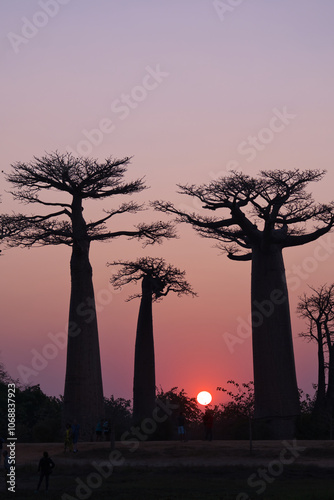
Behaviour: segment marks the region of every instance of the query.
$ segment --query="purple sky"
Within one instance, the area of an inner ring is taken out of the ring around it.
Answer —
[[[138,196],[140,200],[168,199],[190,210],[199,208],[191,199],[176,194],[176,183],[207,183],[234,168],[254,176],[260,169],[291,168],[320,168],[328,171],[324,181],[311,187],[315,199],[326,202],[332,200],[333,170],[333,32],[334,2],[302,0],[272,2],[257,0],[215,2],[203,0],[155,1],[18,0],[0,3],[2,79],[1,111],[2,169],[7,172],[15,161],[27,161],[46,152],[68,150],[98,158],[133,156],[127,179],[145,176],[150,189]],[[226,332],[234,334],[250,315],[250,264],[232,262],[218,252],[210,241],[201,239],[188,227],[179,227],[180,238],[158,247],[142,248],[140,243],[123,239],[105,244],[93,244],[91,252],[95,288],[99,306],[99,328],[105,394],[131,398],[132,391],[134,339],[139,302],[124,302],[131,289],[114,294],[109,287],[110,270],[105,262],[121,258],[131,259],[145,255],[160,256],[187,272],[187,278],[199,295],[197,299],[168,297],[154,308],[157,383],[167,390],[173,386],[183,387],[191,397],[201,390],[213,391],[215,404],[223,397],[214,390],[230,379],[246,382],[252,379],[251,340],[247,336],[231,353],[223,338]],[[65,348],[49,348],[49,359],[32,368],[37,352],[42,354],[57,333],[60,340],[66,330],[69,296],[69,248],[49,248],[4,251],[0,261],[2,276],[1,297],[2,337],[0,357],[14,379],[20,375],[23,366],[37,372],[29,377],[29,384],[39,384],[46,393],[58,395],[64,391]],[[316,348],[296,338],[305,325],[294,314],[299,296],[313,286],[332,281],[334,234],[323,241],[285,251],[285,261],[290,283],[290,295],[298,384],[307,391],[316,380]],[[30,214],[36,207],[19,207],[7,192],[8,186],[1,176],[2,212],[27,210]],[[88,203],[84,211],[87,219],[97,217],[103,208],[113,207],[123,200],[106,200],[102,203]],[[144,216],[120,218],[120,227],[130,227]],[[150,211],[145,214],[145,220],[155,220],[160,216]]]

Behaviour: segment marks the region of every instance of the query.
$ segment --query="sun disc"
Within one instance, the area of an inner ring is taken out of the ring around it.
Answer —
[[[212,400],[212,395],[207,391],[201,391],[197,396],[197,400],[199,404],[204,405],[208,405]]]

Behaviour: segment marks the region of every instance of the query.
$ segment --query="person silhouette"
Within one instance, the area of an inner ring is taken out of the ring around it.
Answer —
[[[203,417],[203,421],[205,428],[205,440],[212,441],[212,437],[213,419],[213,411],[207,408]]]
[[[71,427],[72,435],[73,447],[74,449],[72,450],[76,453],[78,451],[77,447],[78,437],[79,439],[80,426],[75,419]]]
[[[110,439],[110,432],[111,434],[110,424],[109,420],[105,420],[103,424],[103,432],[105,440],[105,441],[109,441]]]
[[[38,472],[40,472],[40,476],[36,491],[39,491],[42,482],[44,477],[45,477],[45,481],[46,491],[48,491],[49,483],[49,475],[51,474],[52,470],[55,466],[54,462],[53,461],[49,456],[47,451],[44,451],[43,455],[39,462],[38,468]]]
[[[64,454],[67,450],[68,448],[71,453],[73,450],[73,440],[72,429],[70,424],[67,424],[66,427],[65,433],[64,450]]]
[[[180,441],[184,441],[186,440],[185,435],[185,418],[182,412],[180,412],[177,418],[178,434]]]
[[[95,433],[96,431],[96,441],[101,441],[102,439],[102,430],[103,432],[102,422],[103,421],[99,420],[96,426]]]

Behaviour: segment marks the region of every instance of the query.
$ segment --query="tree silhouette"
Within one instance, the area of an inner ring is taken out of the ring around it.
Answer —
[[[324,176],[324,170],[283,170],[261,171],[257,179],[235,171],[230,175],[202,186],[189,185],[179,186],[181,193],[198,199],[202,204],[202,208],[211,211],[222,211],[221,216],[215,217],[183,212],[169,202],[154,201],[153,206],[160,211],[175,214],[178,221],[191,224],[202,237],[216,239],[218,248],[226,252],[228,257],[233,260],[243,261],[250,260],[252,264],[251,295],[252,309],[252,332],[255,402],[255,417],[269,419],[275,436],[287,436],[293,434],[294,424],[294,416],[299,413],[298,392],[295,371],[288,296],[282,252],[284,248],[302,245],[315,240],[329,231],[334,224],[334,204],[316,204],[305,188],[311,182],[317,182]],[[315,227],[309,228],[311,222],[315,223]]]
[[[155,363],[153,329],[152,302],[159,301],[170,292],[175,292],[178,296],[185,295],[196,295],[189,284],[185,279],[185,272],[169,264],[160,258],[144,257],[133,262],[115,261],[107,265],[121,265],[122,267],[114,274],[110,280],[114,287],[118,289],[129,283],[141,281],[141,292],[130,296],[128,300],[141,297],[137,326],[135,351],[133,395],[133,418],[135,423],[139,423],[145,418],[152,418],[152,414],[155,404]]]
[[[64,422],[76,418],[81,426],[81,437],[89,439],[97,421],[103,414],[103,393],[97,323],[91,264],[88,257],[91,241],[104,241],[122,236],[130,238],[144,239],[148,243],[160,242],[163,237],[173,237],[172,225],[159,222],[148,224],[139,224],[132,230],[122,230],[110,231],[106,223],[118,215],[126,213],[135,213],[141,210],[143,206],[132,202],[123,203],[117,208],[105,212],[102,218],[87,223],[83,216],[83,204],[86,199],[100,200],[118,195],[129,195],[141,192],[145,187],[142,179],[124,183],[123,178],[130,160],[128,157],[118,160],[108,158],[100,164],[97,160],[81,157],[77,158],[68,153],[62,154],[55,152],[33,160],[29,163],[18,162],[12,166],[12,171],[6,178],[13,185],[12,195],[19,201],[53,209],[50,213],[27,216],[25,228],[11,239],[11,244],[29,247],[36,245],[55,245],[64,244],[72,247],[70,266],[71,276],[71,286],[66,373],[64,395]],[[57,201],[51,201],[52,190],[58,192]],[[40,193],[47,194],[46,199],[40,198]]]
[[[232,385],[234,389],[226,389],[222,387],[217,387],[216,391],[221,391],[226,393],[232,400],[225,403],[221,405],[226,416],[230,415],[236,418],[241,416],[249,418],[253,418],[254,410],[254,384],[251,380],[247,383],[240,384],[232,380],[228,380],[227,383]]]
[[[310,295],[303,294],[298,304],[297,309],[299,316],[307,320],[307,331],[298,334],[309,342],[313,341],[317,343],[318,351],[318,380],[314,411],[315,416],[320,416],[325,412],[331,416],[334,408],[334,344],[333,340],[334,328],[334,284],[328,285],[322,285],[317,289],[309,287],[314,292]],[[327,384],[326,381],[326,371],[327,373]]]
[[[21,232],[26,226],[25,216],[19,214],[13,215],[4,214],[0,214],[0,242],[4,241],[6,243],[10,244],[11,238]],[[0,251],[1,253],[1,248]]]

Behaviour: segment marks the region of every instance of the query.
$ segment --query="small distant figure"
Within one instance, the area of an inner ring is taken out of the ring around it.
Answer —
[[[178,432],[178,434],[180,441],[185,441],[185,418],[182,412],[180,412],[177,418]]]
[[[110,434],[111,430],[110,428],[110,424],[108,420],[105,420],[103,424],[103,432],[105,441],[109,441],[110,439]]]
[[[4,457],[4,470],[5,486],[7,490],[8,488],[7,478],[7,474],[9,474],[10,470],[9,457],[7,449],[2,452],[2,456]]]
[[[213,411],[207,408],[203,417],[203,421],[205,428],[205,440],[212,441],[212,436],[213,438],[212,431],[214,418],[213,417]]]
[[[68,425],[67,423],[65,433],[64,449],[64,453],[66,453],[67,449],[71,452],[73,451],[73,440],[72,429],[69,423]]]
[[[36,491],[36,492],[40,490],[39,489],[44,478],[45,476],[45,483],[46,491],[48,491],[49,483],[49,476],[52,472],[52,471],[55,466],[53,460],[49,457],[48,452],[44,451],[43,456],[40,460],[39,463],[38,468],[38,472],[40,472],[40,476]]]
[[[103,431],[102,427],[101,420],[99,420],[96,426],[95,433],[96,431],[96,441],[101,441],[102,439],[102,431]]]
[[[79,438],[80,426],[75,419],[71,427],[72,434],[73,452],[75,453],[78,451],[77,446],[78,440]]]

